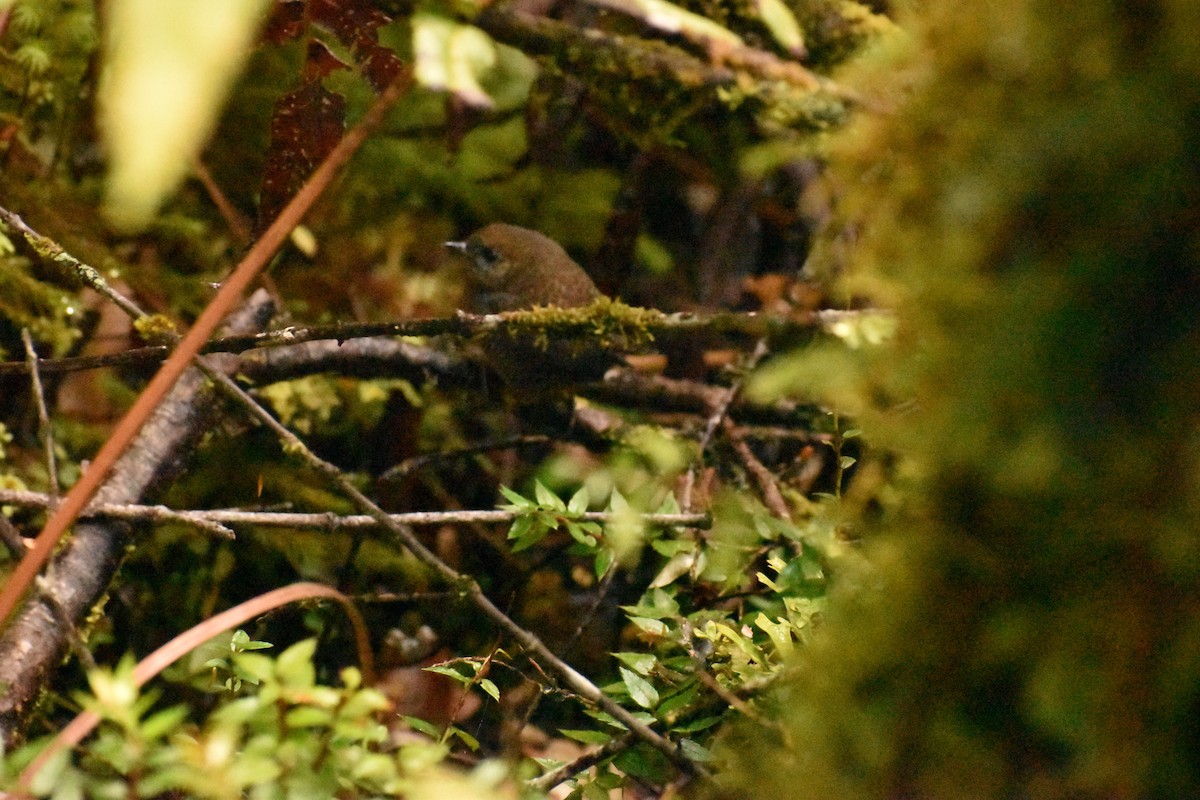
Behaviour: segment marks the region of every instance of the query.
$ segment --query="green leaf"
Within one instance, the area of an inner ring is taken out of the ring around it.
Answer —
[[[276,661],[275,670],[281,681],[286,685],[307,687],[315,685],[316,679],[315,669],[313,658],[317,644],[316,638],[310,638],[296,643],[282,652]]]
[[[700,688],[697,682],[693,680],[675,688],[661,700],[656,712],[661,717],[665,719],[694,703],[699,695]],[[679,665],[680,670],[691,668],[691,659],[687,657],[686,664]]]
[[[842,456],[840,460],[840,465],[843,470],[848,468],[856,463],[856,459],[852,457],[846,456]]]
[[[467,747],[473,751],[479,750],[479,743],[477,739],[456,726],[453,726],[448,729],[447,734],[459,738]]]
[[[634,702],[645,709],[651,709],[659,703],[659,694],[652,684],[631,670],[624,667],[619,668],[625,686]]]
[[[722,717],[718,716],[709,716],[693,720],[685,724],[671,728],[673,732],[686,733],[693,733],[708,729],[722,722]]]
[[[656,665],[658,661],[657,657],[652,654],[624,652],[619,652],[611,654],[632,670],[641,675],[648,676]]]
[[[293,729],[328,726],[332,721],[332,714],[326,709],[309,706],[302,706],[291,709],[285,716],[286,724]]]
[[[586,486],[582,486],[572,497],[569,502],[567,507],[568,513],[576,516],[581,515],[587,511],[590,503],[589,495]]]
[[[630,623],[649,634],[660,637],[666,636],[669,630],[666,624],[660,620],[637,616],[629,616]]]
[[[415,730],[428,736],[436,740],[440,738],[441,734],[438,728],[432,724],[419,718],[405,715],[401,717],[407,724]]]
[[[806,51],[803,33],[799,23],[793,13],[782,0],[757,0],[757,4],[759,16],[778,44],[794,56],[801,57]]]
[[[648,746],[643,745],[631,748],[619,754],[614,760],[613,764],[623,772],[635,777],[654,783],[662,783],[669,779],[672,771],[670,763],[664,754]]]
[[[573,539],[583,545],[589,548],[595,547],[597,543],[597,539],[593,536],[586,534],[577,522],[569,521],[564,524],[568,532]]]
[[[182,705],[172,707],[156,713],[146,718],[139,726],[140,735],[146,739],[153,740],[166,735],[178,729],[189,714],[187,707]]]
[[[423,671],[439,674],[453,679],[457,682],[465,686],[473,680],[473,676],[467,676],[455,669],[451,667],[440,665],[434,665],[432,666],[424,667]]]
[[[594,564],[594,570],[597,578],[603,578],[608,572],[614,560],[614,552],[608,547],[599,549],[596,554]]]
[[[692,761],[701,762],[709,762],[713,759],[711,753],[705,748],[690,739],[682,739],[679,743],[679,747],[681,752]]]
[[[480,680],[479,685],[482,690],[498,702],[500,699],[500,694],[498,688],[492,680],[485,678]]]
[[[861,429],[848,429],[841,434],[843,440],[847,440],[861,436],[862,432]]]
[[[614,488],[610,496],[608,511],[617,514],[625,514],[633,512],[633,510],[626,499],[623,496],[618,489]]]
[[[528,528],[514,541],[512,548],[513,552],[519,552],[532,546],[545,538],[549,531],[547,527],[543,524],[541,520],[535,520],[531,518],[531,523]]]
[[[566,512],[566,506],[560,498],[541,483],[540,480],[535,480],[535,496],[540,506],[550,509],[562,512]]]
[[[560,729],[560,733],[569,738],[587,744],[591,744],[604,745],[613,738],[610,734],[594,730],[580,730]]]
[[[501,493],[507,499],[518,509],[531,508],[535,505],[531,501],[505,486],[501,485],[499,489]]]
[[[523,516],[515,519],[510,527],[507,537],[509,539],[519,539],[529,534],[535,522],[534,516]]]

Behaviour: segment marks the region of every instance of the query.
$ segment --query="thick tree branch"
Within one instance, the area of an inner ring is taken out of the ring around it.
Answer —
[[[68,627],[60,623],[52,606],[59,606],[69,620],[83,620],[106,589],[121,560],[128,542],[128,525],[111,521],[87,521],[76,524],[73,534],[52,559],[36,591],[0,635],[0,685],[5,689],[0,699],[0,739],[9,747],[19,739],[24,721],[52,669],[58,665],[69,644]],[[126,504],[136,502],[160,489],[181,470],[186,455],[210,426],[215,395],[198,369],[186,371],[118,462],[94,498],[98,504]],[[230,320],[229,329],[242,332],[264,327],[275,308],[264,290],[257,293]],[[231,373],[237,366],[236,358],[208,356],[212,368]]]

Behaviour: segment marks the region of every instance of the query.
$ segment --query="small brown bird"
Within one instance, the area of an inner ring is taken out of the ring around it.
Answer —
[[[546,306],[569,308],[589,305],[602,296],[584,270],[553,240],[537,232],[509,224],[493,223],[477,231],[462,242],[446,242],[447,246],[465,255],[472,265],[468,277],[467,310],[477,313],[497,313]],[[532,333],[509,330],[491,333],[480,345],[488,365],[501,376],[509,388],[518,391],[527,398],[555,391],[569,391],[571,386],[598,380],[618,359],[594,343],[579,339],[547,340]]]
[[[477,231],[462,242],[447,242],[446,246],[463,253],[471,262],[469,301],[470,310],[479,313],[496,313],[540,306],[576,307],[590,304],[602,295],[583,269],[553,240],[535,231],[503,223],[493,223]]]

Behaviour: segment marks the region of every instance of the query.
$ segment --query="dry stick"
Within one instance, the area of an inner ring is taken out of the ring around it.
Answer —
[[[271,512],[230,509],[202,510],[174,510],[161,505],[123,504],[99,504],[86,507],[79,518],[104,517],[133,521],[174,522],[203,528],[224,538],[231,538],[231,533],[225,525],[249,525],[263,527],[314,528],[379,528],[380,524],[367,514],[342,516],[326,513]],[[435,526],[447,524],[508,523],[519,517],[521,512],[499,510],[464,510],[460,511],[392,513],[388,516],[398,524],[414,526]],[[643,517],[645,522],[656,525],[706,528],[711,526],[711,516],[703,513],[687,514],[648,514]],[[26,507],[46,508],[54,505],[55,499],[48,494],[19,490],[0,490],[0,503]],[[586,512],[580,518],[587,521],[606,522],[614,516],[607,512]]]
[[[721,425],[733,448],[757,484],[765,505],[777,518],[791,522],[790,512],[777,484],[774,477],[753,452],[745,440],[738,436],[733,421],[726,417]]]
[[[192,161],[193,171],[221,216],[240,247],[245,247],[250,241],[252,237],[250,224],[245,217],[233,204],[221,189],[203,161],[198,157]]]
[[[364,512],[392,534],[399,543],[456,589],[460,596],[466,597],[501,629],[557,674],[572,691],[605,711],[640,738],[662,752],[685,773],[707,776],[706,771],[686,757],[677,747],[602,692],[597,686],[550,650],[536,635],[517,624],[489,599],[477,582],[468,575],[456,571],[425,546],[408,526],[400,524],[359,490],[339,468],[315,455],[303,442],[277,420],[230,378],[218,373],[213,376],[218,387],[245,406],[251,414],[283,441],[285,452],[298,455],[313,469],[331,481]]]
[[[6,621],[71,524],[86,505],[146,420],[226,314],[347,161],[383,119],[388,109],[399,99],[410,83],[407,75],[388,86],[356,126],[344,136],[221,286],[216,295],[115,428],[80,479],[53,513],[35,540],[34,548],[18,565],[0,592],[0,624]]]
[[[466,336],[528,324],[511,316],[528,312],[510,312],[505,314],[485,315],[458,314],[450,317],[371,323],[343,323],[293,327],[243,336],[232,336],[210,340],[201,349],[202,353],[241,353],[249,350],[285,347],[306,342],[323,341],[345,342],[376,337],[416,337],[449,334]],[[700,331],[772,338],[797,333],[831,330],[840,324],[868,318],[890,318],[890,312],[877,309],[850,310],[826,309],[794,317],[777,317],[755,312],[721,312],[705,315],[689,313],[650,315],[645,322],[646,331],[655,335],[665,332]],[[148,365],[161,362],[169,352],[165,346],[150,345],[104,355],[68,357],[41,361],[41,371],[46,374],[119,366]],[[0,375],[27,374],[28,366],[23,362],[0,362]],[[575,328],[575,335],[591,335],[592,323],[581,318]],[[93,284],[86,275],[80,275],[94,288],[108,295],[111,290],[102,282]],[[0,219],[8,219],[9,213],[0,208]]]
[[[26,718],[36,709],[33,701],[44,688],[52,670],[59,664],[66,647],[65,629],[42,597],[46,591],[77,621],[93,608],[117,569],[129,542],[126,527],[108,522],[79,521],[73,528],[73,534],[56,549],[52,568],[43,571],[39,583],[45,581],[45,591],[27,601],[0,634],[0,683],[5,689],[0,695],[0,741],[7,745],[15,742]],[[166,484],[179,466],[178,454],[188,452],[204,428],[204,417],[213,403],[212,392],[205,388],[207,379],[190,370],[178,381],[111,472],[92,502],[135,502]],[[263,290],[227,319],[230,329],[239,331],[262,326],[272,306]],[[219,367],[231,370],[236,363],[224,358]]]
[[[30,370],[32,392],[36,404],[46,456],[46,463],[51,496],[58,497],[61,493],[54,447],[53,436],[38,367],[38,357],[31,337],[27,328],[22,328],[22,337]]]
[[[741,381],[737,380],[727,389],[713,410],[707,422],[699,444],[699,459],[703,459],[704,451],[721,422],[726,416],[729,409],[741,388]],[[688,470],[682,492],[681,507],[685,512],[690,510],[697,465],[693,464]],[[747,372],[755,367],[768,351],[767,341],[760,338],[744,367]]]
[[[421,560],[443,576],[463,595],[467,596],[503,629],[550,667],[578,694],[603,708],[643,739],[662,751],[689,774],[704,774],[704,770],[681,754],[678,749],[601,692],[597,687],[550,651],[537,637],[519,626],[491,603],[474,580],[453,570],[424,547],[407,526],[395,521],[356,489],[337,467],[319,459],[296,437],[279,423],[231,379],[198,360],[195,365],[221,389],[248,409],[251,414],[280,437],[288,451],[300,453],[318,472],[330,478],[364,510],[368,512],[368,519],[388,529]],[[681,517],[680,522],[706,522],[705,515],[655,515],[663,518],[662,522],[675,521],[670,517]],[[152,515],[182,520],[193,515],[150,507]],[[505,515],[507,512],[451,512],[451,516],[461,517],[465,514]],[[320,521],[323,526],[330,525],[331,515],[307,515]],[[210,512],[225,515],[254,513],[250,512]],[[446,515],[418,514],[426,518]]]
[[[611,740],[600,747],[527,782],[526,786],[543,792],[547,792],[578,774],[594,766],[603,760],[630,747],[636,741],[631,734],[625,734]]]

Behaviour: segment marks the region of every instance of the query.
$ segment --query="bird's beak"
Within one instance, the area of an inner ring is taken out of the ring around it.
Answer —
[[[467,251],[467,243],[464,241],[448,241],[444,242],[444,246],[452,250],[454,250],[465,255]]]

